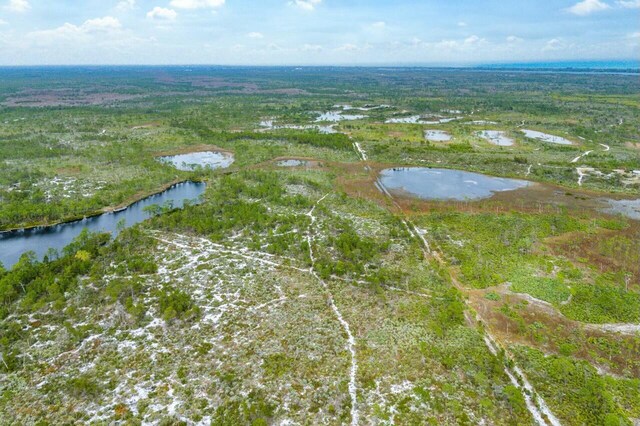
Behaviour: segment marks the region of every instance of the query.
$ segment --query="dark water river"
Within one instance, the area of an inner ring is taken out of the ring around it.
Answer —
[[[118,232],[118,223],[123,220],[126,228],[150,218],[148,213],[143,210],[147,207],[155,204],[161,206],[169,202],[176,208],[181,208],[186,200],[198,202],[200,196],[204,193],[206,184],[196,182],[185,182],[173,186],[161,193],[153,195],[137,202],[122,210],[111,213],[107,213],[77,221],[57,225],[40,227],[24,230],[11,231],[0,234],[0,262],[7,268],[11,268],[19,259],[21,255],[29,251],[33,251],[38,259],[42,259],[51,247],[59,251],[66,246],[85,229],[95,232],[110,232],[115,237]]]

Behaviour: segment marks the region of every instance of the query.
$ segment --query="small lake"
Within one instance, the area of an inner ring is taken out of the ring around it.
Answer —
[[[425,133],[425,139],[429,141],[436,142],[447,142],[451,140],[452,138],[450,134],[448,132],[440,130],[426,130]]]
[[[514,146],[514,140],[506,136],[506,132],[500,131],[484,130],[486,131],[481,131],[476,133],[480,138],[484,139],[493,144],[499,146]]]
[[[204,152],[198,152],[169,156],[159,157],[159,161],[170,164],[182,171],[193,171],[199,168],[217,169],[229,167],[234,161],[233,155],[227,153],[212,151],[206,151]]]
[[[19,259],[21,255],[29,251],[35,251],[37,259],[42,259],[50,247],[60,251],[77,237],[85,228],[93,232],[110,232],[115,237],[118,233],[117,225],[123,219],[126,227],[130,227],[149,218],[149,214],[143,210],[149,206],[154,204],[162,206],[166,203],[172,203],[173,207],[182,208],[186,199],[196,203],[205,190],[206,184],[194,182],[185,182],[173,186],[165,191],[139,201],[122,210],[111,213],[107,213],[77,221],[57,225],[0,233],[0,262],[7,268],[11,268]]]
[[[564,145],[572,145],[573,142],[565,138],[548,134],[542,132],[531,130],[526,129],[522,129],[522,131],[526,137],[546,142]]]
[[[530,186],[530,182],[522,180],[494,177],[481,174],[457,170],[412,167],[408,168],[386,169],[380,172],[379,183],[390,192],[401,194],[406,194],[427,200],[477,200],[491,197],[497,192],[514,190]]]

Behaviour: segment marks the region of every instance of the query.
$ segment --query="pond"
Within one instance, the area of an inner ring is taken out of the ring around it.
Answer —
[[[425,133],[425,139],[429,141],[436,142],[447,142],[451,140],[452,138],[450,134],[448,132],[440,130],[426,130]]]
[[[118,223],[123,220],[126,228],[150,218],[149,214],[143,209],[154,204],[162,206],[169,202],[176,208],[181,208],[186,200],[198,202],[200,196],[204,193],[206,185],[202,183],[192,182],[185,182],[173,186],[162,192],[151,196],[137,202],[124,209],[111,213],[107,213],[77,221],[54,225],[0,233],[0,262],[7,268],[11,268],[19,259],[21,255],[29,251],[33,251],[38,259],[42,259],[50,248],[60,251],[74,240],[85,228],[93,232],[110,232],[115,237],[118,233]]]
[[[277,162],[277,166],[282,167],[305,167],[310,165],[310,162],[306,160],[292,159],[288,159],[284,160],[281,160]]]
[[[429,125],[450,123],[450,122],[461,119],[462,117],[441,118],[431,119],[424,118],[419,115],[414,115],[414,116],[394,118],[387,119],[384,123],[391,124],[425,124]],[[434,118],[433,117],[428,118]]]
[[[335,128],[336,124],[326,125],[294,125],[290,124],[276,125],[274,124],[273,120],[265,120],[260,123],[260,126],[265,128],[265,130],[294,129],[292,130],[316,130],[322,134],[335,134],[339,133]]]
[[[486,131],[481,131],[476,133],[480,138],[484,139],[493,144],[499,146],[513,146],[514,140],[506,136],[506,132],[501,131],[484,130]]]
[[[619,214],[635,220],[640,220],[640,199],[632,200],[618,200],[606,199],[602,201],[607,202],[608,207],[601,210],[605,213],[613,214],[614,215]]]
[[[522,180],[494,177],[481,174],[457,170],[411,167],[405,168],[384,169],[380,174],[379,184],[392,193],[408,195],[427,200],[477,200],[491,197],[496,192],[515,190],[529,186],[530,182]]]
[[[498,123],[493,121],[481,120],[474,120],[476,121],[471,121],[464,124],[477,125],[497,125]]]
[[[354,114],[344,114],[340,111],[336,111],[332,112],[320,113],[318,117],[316,118],[315,122],[331,122],[350,121],[363,119],[368,117],[366,115]]]
[[[160,162],[171,164],[179,170],[184,171],[193,171],[199,168],[217,169],[229,167],[234,161],[233,155],[228,153],[213,151],[206,151],[202,152],[197,152],[168,156],[159,157]]]
[[[391,118],[386,120],[385,123],[392,124],[416,124],[421,123],[421,117],[420,115],[416,115],[414,116],[395,118]]]
[[[338,104],[333,106],[335,108],[340,108],[345,111],[357,110],[362,111],[370,111],[378,109],[391,108],[391,106],[389,105],[384,104],[380,105],[366,105],[362,107],[355,107],[349,104]]]
[[[564,145],[571,145],[574,143],[569,140],[562,137],[552,135],[537,131],[525,129],[522,130],[526,137],[542,141],[547,142]]]

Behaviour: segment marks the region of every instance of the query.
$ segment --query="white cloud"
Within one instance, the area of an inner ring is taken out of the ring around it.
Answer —
[[[225,5],[225,0],[172,0],[170,3],[171,6],[180,9],[189,9],[189,10],[210,8],[213,9],[221,7]]]
[[[480,50],[488,45],[488,41],[487,40],[476,35],[472,35],[462,40],[442,40],[438,42],[422,42],[418,40],[417,45],[415,39],[412,46],[443,53],[450,54],[458,52],[475,52]]]
[[[616,3],[619,7],[631,9],[640,9],[640,0],[618,0]]]
[[[0,26],[7,25],[8,25],[8,22],[2,19],[0,19]]]
[[[321,4],[322,0],[293,0],[289,2],[289,5],[294,6],[300,9],[308,11],[313,11],[317,5]]]
[[[247,34],[248,39],[249,38],[256,39],[263,39],[264,37],[264,35],[262,33],[258,32],[251,32]]]
[[[611,8],[611,6],[599,0],[584,0],[580,2],[567,9],[569,12],[579,16],[585,16],[595,12],[603,11]]]
[[[507,42],[512,43],[518,43],[523,41],[523,39],[519,37],[513,35],[506,37]]]
[[[136,0],[122,0],[117,4],[116,9],[121,12],[126,12],[134,9],[136,4]]]
[[[371,28],[375,30],[382,30],[386,28],[386,23],[383,21],[379,21],[377,22],[373,22],[375,23],[371,24]]]
[[[347,43],[335,49],[337,51],[347,51],[347,52],[351,51],[355,51],[359,49],[357,45],[349,43]]]
[[[91,38],[94,34],[114,33],[119,31],[122,27],[120,21],[113,17],[108,16],[101,18],[89,19],[79,26],[70,23],[66,23],[59,27],[49,30],[34,31],[27,34],[26,38],[31,41],[41,44],[51,44],[59,40],[78,41]]]
[[[640,32],[634,32],[636,33],[629,34],[627,37],[627,38],[632,39],[639,39],[640,41]]]
[[[318,45],[304,44],[301,50],[305,52],[318,52],[324,49],[323,48],[321,45]]]
[[[467,25],[467,23],[462,21],[460,23],[459,21],[457,25],[460,27],[466,27]]]
[[[268,50],[273,51],[280,51],[284,50],[281,46],[275,43],[270,43],[266,46]]]
[[[473,35],[465,39],[465,44],[474,44],[480,41],[481,40],[477,35]]]
[[[8,4],[3,8],[9,11],[20,13],[25,12],[31,8],[30,4],[29,4],[28,0],[9,0]]]
[[[88,20],[83,23],[80,28],[86,32],[107,31],[120,29],[122,26],[118,19],[110,16],[107,16],[102,18],[97,18]]]
[[[561,39],[555,38],[550,40],[549,40],[543,48],[542,51],[545,52],[563,50],[561,49],[565,48],[565,44]]]
[[[177,16],[177,12],[175,10],[159,7],[156,7],[147,13],[147,18],[155,20],[170,21],[175,20]]]

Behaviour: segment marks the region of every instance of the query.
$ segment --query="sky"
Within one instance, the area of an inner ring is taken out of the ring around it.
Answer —
[[[151,64],[282,65],[463,65],[524,62],[640,59],[640,0],[293,0],[0,0],[0,65]]]

